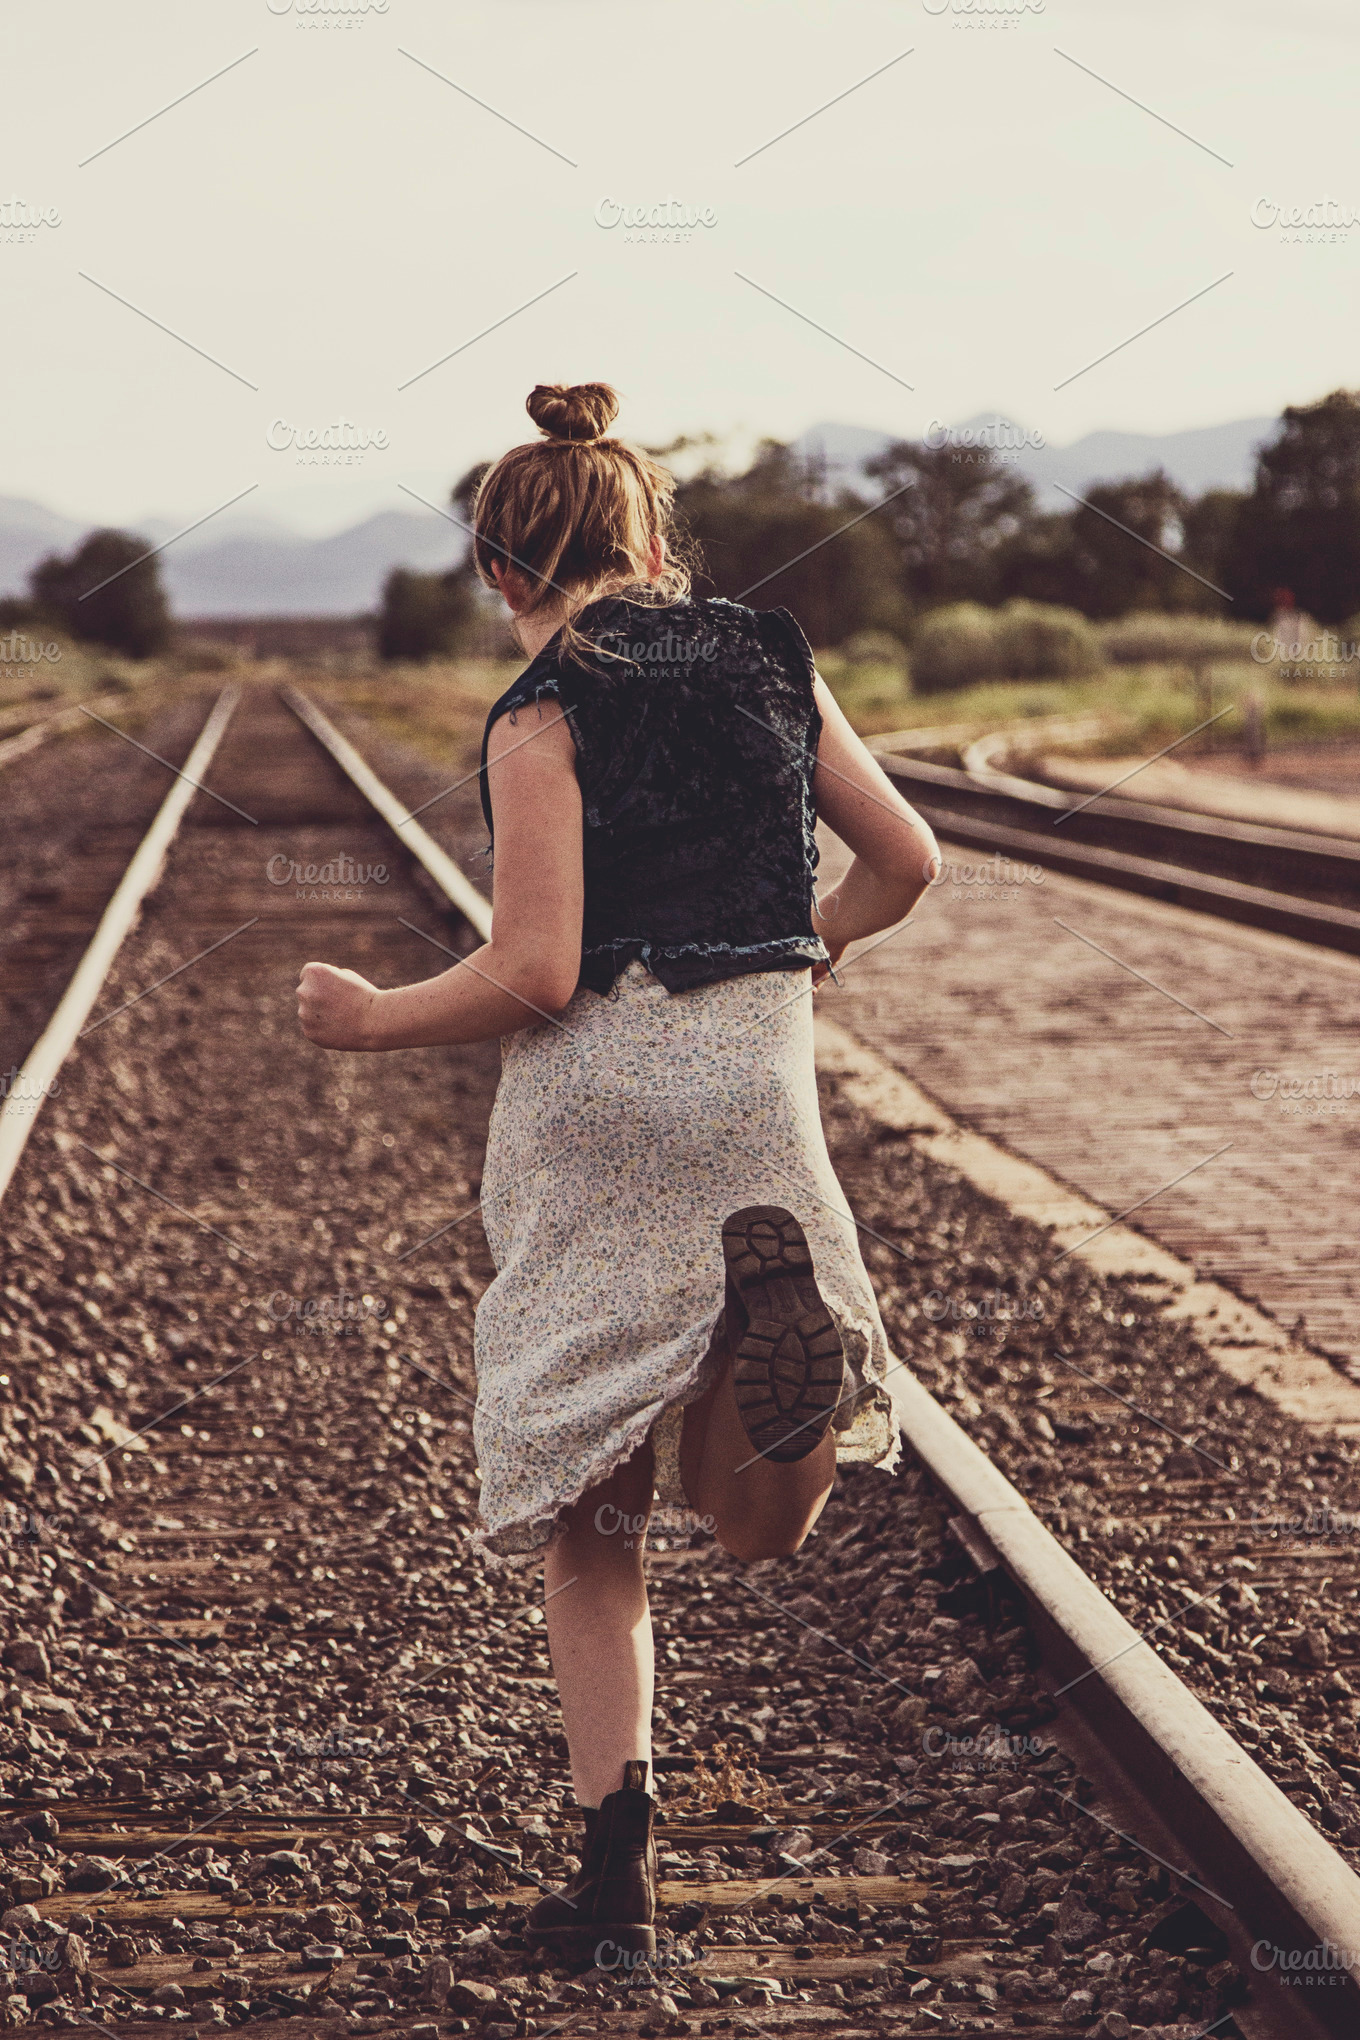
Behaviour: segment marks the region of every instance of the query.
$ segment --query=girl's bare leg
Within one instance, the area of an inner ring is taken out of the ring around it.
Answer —
[[[624,1763],[639,1758],[650,1764],[654,1671],[653,1635],[643,1569],[643,1546],[653,1495],[653,1453],[648,1441],[607,1480],[586,1493],[572,1508],[565,1533],[547,1550],[544,1566],[546,1624],[578,1803],[593,1808],[622,1785]]]
[[[680,1454],[683,1486],[693,1509],[712,1519],[717,1538],[733,1556],[749,1561],[792,1554],[802,1545],[829,1497],[835,1476],[835,1443],[829,1431],[802,1460],[783,1464],[758,1456],[747,1435],[736,1401],[730,1357],[720,1327],[713,1342],[726,1361],[717,1380],[701,1398],[686,1408]]]

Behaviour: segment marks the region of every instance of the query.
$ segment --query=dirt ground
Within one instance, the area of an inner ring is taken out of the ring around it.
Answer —
[[[1128,1841],[1060,1745],[1062,1725],[1016,1607],[978,1595],[920,1471],[847,1475],[803,1559],[742,1568],[685,1520],[656,1525],[650,1579],[663,1670],[655,1729],[667,1811],[661,1864],[673,1935],[655,1973],[553,1972],[523,1946],[523,1905],[571,1864],[575,1832],[533,1573],[487,1571],[468,1546],[478,1484],[470,1436],[472,1314],[492,1270],[475,1210],[496,1048],[337,1059],[297,1035],[290,996],[298,962],[317,954],[391,981],[439,968],[465,942],[328,761],[275,702],[248,698],[209,780],[254,819],[197,798],[162,884],[118,961],[87,1036],[44,1110],[6,1208],[12,1237],[0,1331],[4,1394],[0,1852],[7,2017],[132,2028],[191,2015],[200,2027],[306,2018],[308,2032],[611,2031],[914,2030],[1108,2034],[1220,2018],[1244,1991],[1223,1910]],[[826,1084],[827,1135],[863,1238],[893,1347],[996,1457],[1104,1587],[1307,1810],[1360,1861],[1360,1706],[1346,1671],[1360,1662],[1353,1451],[1325,1449],[1223,1377],[1129,1285],[1103,1283],[898,1137],[861,1118]],[[23,788],[29,829],[73,860],[123,787],[121,752],[103,749],[78,811],[51,762]],[[431,764],[376,738],[363,749],[413,805],[442,783]],[[471,788],[427,817],[483,884]],[[238,927],[216,952],[144,998],[144,988]],[[1309,1536],[1299,1512],[1327,1505],[1329,1531]]]

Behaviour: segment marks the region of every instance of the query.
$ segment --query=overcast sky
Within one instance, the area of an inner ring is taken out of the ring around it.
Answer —
[[[611,380],[625,395],[620,430],[646,442],[711,429],[735,449],[831,419],[913,434],[997,406],[1059,446],[1099,426],[1159,432],[1274,412],[1355,380],[1360,227],[1304,242],[1256,219],[1330,199],[1360,215],[1354,136],[1359,26],[1349,0],[1031,0],[1009,14],[963,11],[988,0],[493,0],[385,0],[349,17],[304,11],[347,0],[50,0],[6,13],[2,197],[57,223],[0,226],[5,392],[0,490],[91,521],[198,517],[255,484],[242,506],[324,531],[382,503],[410,507],[398,484],[441,493],[469,463],[530,435],[522,401],[535,381]],[[305,466],[267,443],[271,426],[321,427],[338,416],[391,442],[344,468]],[[713,218],[676,243],[638,246],[600,218],[669,198]]]

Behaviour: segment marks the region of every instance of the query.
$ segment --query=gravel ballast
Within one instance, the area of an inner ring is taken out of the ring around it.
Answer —
[[[607,1951],[581,1976],[547,1968],[521,1939],[525,1905],[571,1868],[577,1834],[535,1580],[485,1571],[468,1547],[477,1487],[470,1433],[472,1311],[491,1272],[475,1209],[496,1049],[330,1058],[297,1036],[290,993],[298,962],[319,954],[393,982],[442,961],[401,918],[456,948],[459,938],[303,731],[270,702],[246,699],[212,782],[258,818],[258,829],[200,802],[95,1014],[106,1013],[255,912],[258,926],[90,1036],[45,1108],[6,1208],[13,1240],[3,1305],[3,1650],[0,1654],[0,2018],[55,2023],[239,2025],[305,2020],[307,2032],[707,2031],[1135,2033],[1221,2022],[1260,1979],[1241,1973],[1214,1903],[1117,1832],[1125,1819],[1079,1774],[1018,1605],[979,1586],[946,1527],[947,1506],[920,1470],[844,1477],[802,1558],[742,1567],[673,1511],[654,1525],[651,1588],[658,1638],[662,1880],[670,1928],[653,1969],[634,1972]],[[1345,1666],[1360,1650],[1342,1515],[1355,1505],[1350,1445],[1327,1449],[1225,1379],[1135,1288],[1102,1280],[853,1109],[830,1082],[823,1099],[833,1158],[859,1218],[893,1345],[1010,1475],[1115,1601],[1264,1764],[1349,1853],[1360,1836],[1353,1698]],[[319,867],[342,854],[370,874],[330,900],[268,878],[276,854]],[[1334,1520],[1326,1540],[1296,1523],[1306,1497]],[[442,840],[467,848],[466,807],[453,807]]]

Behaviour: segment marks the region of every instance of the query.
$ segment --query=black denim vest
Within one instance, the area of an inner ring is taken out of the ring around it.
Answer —
[[[754,972],[801,969],[827,956],[810,914],[817,854],[811,782],[822,721],[813,698],[814,660],[801,630],[786,610],[756,611],[719,598],[654,607],[617,597],[590,604],[575,623],[593,649],[570,654],[552,639],[493,706],[485,728],[546,696],[558,700],[572,732],[584,809],[584,913],[581,985],[604,994],[627,964],[638,959],[672,992]],[[492,825],[483,736],[480,797],[489,832]]]

